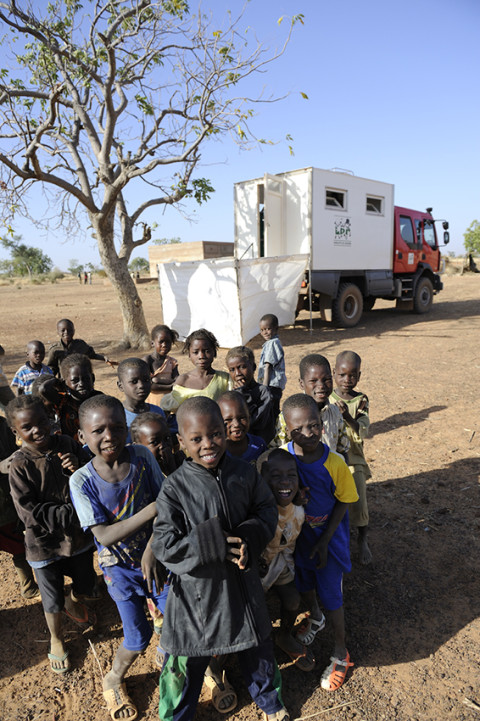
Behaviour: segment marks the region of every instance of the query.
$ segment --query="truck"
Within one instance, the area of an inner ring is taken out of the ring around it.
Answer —
[[[443,226],[443,245],[449,242],[448,221],[434,219],[431,208],[419,211],[394,206],[394,186],[389,183],[366,179],[340,169],[327,170],[310,167],[277,174],[266,174],[260,178],[234,183],[234,252],[237,259],[258,258],[309,253],[309,263],[298,302],[297,311],[304,307],[323,312],[329,308],[333,323],[340,327],[352,327],[358,324],[364,311],[371,310],[377,298],[394,300],[398,306],[419,313],[430,311],[434,295],[442,290],[441,271],[442,261],[435,223],[441,222]]]

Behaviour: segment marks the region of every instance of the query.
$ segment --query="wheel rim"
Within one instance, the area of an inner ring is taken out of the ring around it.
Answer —
[[[350,295],[345,298],[344,307],[344,313],[346,318],[350,319],[355,318],[358,311],[358,300],[352,295]]]
[[[422,304],[422,305],[426,306],[429,304],[430,300],[430,292],[429,288],[426,286],[422,288],[420,296],[420,300]]]

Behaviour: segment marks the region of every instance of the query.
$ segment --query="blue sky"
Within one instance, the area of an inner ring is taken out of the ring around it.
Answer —
[[[433,205],[434,216],[450,220],[451,243],[447,250],[463,253],[463,233],[474,218],[480,219],[479,142],[480,97],[477,86],[480,67],[480,3],[476,0],[403,0],[397,4],[383,0],[344,0],[340,2],[312,0],[251,0],[246,7],[244,22],[254,28],[259,39],[271,49],[280,44],[286,28],[276,22],[281,15],[304,14],[304,25],[297,25],[285,55],[267,68],[265,74],[250,83],[245,93],[264,88],[275,96],[290,93],[286,99],[273,105],[260,105],[252,126],[259,136],[281,141],[291,133],[295,155],[291,157],[286,142],[242,152],[228,137],[204,149],[199,174],[208,177],[216,189],[209,203],[199,207],[193,202],[185,207],[189,220],[173,208],[152,211],[148,219],[159,223],[153,237],[179,237],[184,241],[206,240],[233,241],[233,182],[308,166],[347,169],[360,176],[395,184],[395,204],[420,209]],[[30,244],[42,247],[59,267],[66,268],[71,258],[99,263],[98,253],[88,231],[67,240],[61,232],[44,235],[29,222],[18,217],[15,229]],[[227,5],[235,12],[244,4],[236,1],[215,0],[202,5],[220,19]],[[41,219],[44,206],[40,192],[32,194],[30,208]],[[139,249],[136,256],[147,256],[145,247]],[[301,99],[301,90],[308,95],[308,100]]]

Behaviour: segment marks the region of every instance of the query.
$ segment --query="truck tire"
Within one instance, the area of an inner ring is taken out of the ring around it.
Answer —
[[[367,312],[372,310],[375,304],[376,298],[375,296],[365,296],[363,300],[363,312]]]
[[[332,302],[332,320],[334,324],[339,327],[353,327],[357,325],[362,315],[363,309],[363,296],[358,286],[352,283],[344,283],[339,286],[339,291],[337,296]]]
[[[418,314],[423,314],[429,311],[433,302],[433,285],[431,281],[428,277],[421,277],[418,282],[415,289],[414,300],[414,312]]]

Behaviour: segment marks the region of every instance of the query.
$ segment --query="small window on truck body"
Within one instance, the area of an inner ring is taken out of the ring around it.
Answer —
[[[346,209],[346,191],[331,189],[326,188],[326,192],[325,205],[329,208],[342,209]]]
[[[366,212],[369,213],[379,215],[383,215],[383,204],[384,198],[377,196],[366,196]]]

